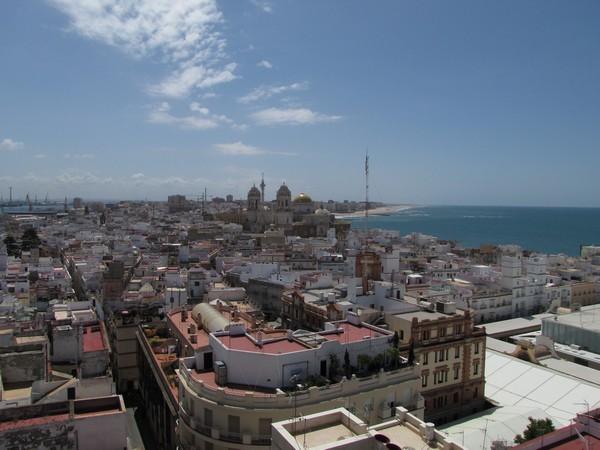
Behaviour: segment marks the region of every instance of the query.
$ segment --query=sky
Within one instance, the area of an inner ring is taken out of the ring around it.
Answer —
[[[284,182],[294,195],[306,192],[316,201],[366,199],[365,158],[369,156],[369,200],[397,204],[461,205],[600,206],[600,1],[537,0],[524,1],[342,0],[24,0],[0,2],[0,193],[3,200],[32,198],[49,199],[166,200],[169,195],[246,198],[249,188],[266,180],[265,200],[272,200]]]

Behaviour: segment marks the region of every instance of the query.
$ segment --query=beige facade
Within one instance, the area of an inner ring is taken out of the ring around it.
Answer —
[[[596,282],[573,282],[571,285],[571,305],[577,304],[581,306],[586,306],[598,303],[598,286]]]
[[[403,351],[408,353],[412,344],[415,359],[419,364],[421,375],[421,393],[425,399],[425,419],[439,425],[482,410],[485,404],[484,393],[485,329],[474,326],[474,319],[470,312],[458,310],[451,314],[425,311],[387,316],[386,320],[390,329],[398,332]]]
[[[109,324],[109,335],[113,346],[112,360],[113,372],[116,385],[119,392],[126,392],[136,387],[140,376],[139,371],[138,351],[136,333],[140,323],[139,318],[117,313],[112,319]]]

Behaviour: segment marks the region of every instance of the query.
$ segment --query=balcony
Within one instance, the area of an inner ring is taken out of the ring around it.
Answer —
[[[198,379],[195,375],[194,358],[182,358],[179,362],[179,376],[181,381],[180,388],[188,389],[200,397],[217,403],[245,408],[289,409],[289,394],[280,389],[273,393],[267,393],[256,391],[236,389],[214,385]],[[313,386],[296,394],[295,399],[298,406],[309,405],[359,394],[371,390],[420,379],[420,367],[416,365],[403,367],[395,370],[378,372],[377,374],[359,378],[353,375],[349,380],[344,379],[340,382],[320,387]],[[411,405],[402,405],[409,409]]]
[[[224,442],[248,445],[259,445],[270,446],[271,442],[271,435],[253,435],[249,433],[229,432],[220,430],[219,428],[207,426],[202,424],[196,419],[190,416],[188,412],[184,409],[182,404],[180,402],[179,409],[179,414],[182,420],[183,424],[193,431],[206,437]],[[184,448],[192,448],[194,447],[183,438],[180,440],[188,446]]]

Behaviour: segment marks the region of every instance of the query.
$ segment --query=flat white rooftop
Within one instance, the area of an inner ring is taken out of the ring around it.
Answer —
[[[578,412],[583,412],[600,406],[600,385],[541,366],[520,360],[511,356],[488,349],[486,353],[485,373],[486,379],[485,396],[498,406],[478,414],[467,420],[454,422],[439,428],[459,442],[464,439],[464,446],[469,449],[489,449],[494,440],[504,440],[511,445],[516,434],[522,433],[528,423],[528,417],[541,418],[549,417],[557,429],[569,425]],[[571,362],[574,373],[583,367]],[[564,360],[561,365],[567,364]]]

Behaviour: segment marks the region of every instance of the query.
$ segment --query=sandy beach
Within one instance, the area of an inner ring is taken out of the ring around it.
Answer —
[[[412,205],[388,205],[386,206],[371,209],[370,208],[368,212],[369,216],[385,215],[408,209],[412,208]],[[336,213],[335,217],[339,219],[346,218],[361,216],[365,216],[365,211],[364,210],[360,211],[356,211],[351,213]]]

